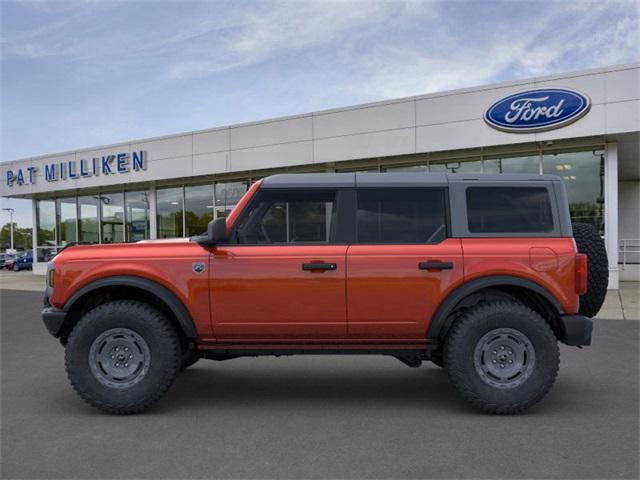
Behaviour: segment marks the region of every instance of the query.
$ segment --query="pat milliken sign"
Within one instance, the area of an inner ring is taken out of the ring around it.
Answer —
[[[130,153],[117,153],[84,159],[48,163],[42,166],[43,172],[39,167],[33,166],[7,170],[4,175],[6,183],[9,187],[35,184],[40,176],[48,182],[71,179],[81,179],[89,177],[115,175],[146,170],[147,164],[147,158],[146,151],[141,150]]]
[[[552,89],[534,89],[521,92],[502,98],[489,107],[484,114],[484,120],[491,127],[503,131],[515,133],[528,133],[544,131],[563,127],[579,119],[589,112],[591,104],[588,96],[575,90],[554,88]]]

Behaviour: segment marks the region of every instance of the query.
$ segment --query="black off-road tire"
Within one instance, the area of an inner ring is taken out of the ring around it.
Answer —
[[[200,360],[201,356],[198,350],[194,346],[189,346],[183,351],[181,359],[181,371],[191,366],[196,363]]]
[[[472,308],[456,321],[445,339],[444,362],[449,379],[466,400],[482,411],[494,414],[516,414],[526,410],[538,402],[548,393],[556,378],[559,366],[559,351],[556,337],[546,321],[538,314],[522,304],[512,301],[497,301],[484,303]],[[489,333],[499,329],[517,332],[527,340],[534,353],[528,357],[531,367],[527,375],[520,378],[523,383],[518,384],[514,381],[515,386],[499,388],[489,384],[481,376],[475,357],[477,350]]]
[[[574,238],[578,252],[587,255],[587,269],[588,273],[587,282],[587,292],[580,297],[580,302],[579,313],[588,317],[593,317],[598,313],[602,306],[607,292],[609,271],[607,254],[604,242],[598,233],[592,225],[580,223],[575,223],[572,225]]]
[[[160,311],[149,305],[141,302],[128,300],[120,300],[102,304],[85,314],[74,327],[68,339],[65,355],[65,364],[68,377],[73,387],[82,399],[91,405],[104,412],[112,414],[130,414],[139,413],[149,408],[163,396],[172,384],[180,368],[181,363],[181,350],[179,338],[172,324]],[[101,337],[110,332],[118,332],[120,328],[125,329],[138,339],[138,343],[144,343],[149,359],[145,372],[136,383],[131,386],[117,388],[105,385],[105,380],[100,380],[95,361],[91,366],[93,352],[92,347]]]

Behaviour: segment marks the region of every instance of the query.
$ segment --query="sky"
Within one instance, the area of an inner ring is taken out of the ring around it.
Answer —
[[[640,60],[640,0],[614,1],[262,1],[65,1],[1,0],[0,5],[1,44],[0,81],[0,162],[69,150],[355,104]],[[2,207],[14,207],[20,226],[31,226],[30,201],[2,199]],[[0,225],[8,222],[8,212],[0,211]]]

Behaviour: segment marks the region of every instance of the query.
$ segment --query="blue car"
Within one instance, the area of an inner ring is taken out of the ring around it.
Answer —
[[[29,253],[26,253],[16,258],[13,264],[13,271],[17,272],[18,271],[26,269],[32,269],[33,261],[33,255]]]

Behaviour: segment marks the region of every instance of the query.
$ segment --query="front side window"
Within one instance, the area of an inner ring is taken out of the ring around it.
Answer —
[[[360,190],[357,195],[357,243],[438,243],[446,237],[446,216],[445,197],[443,189],[399,189],[382,189]]]
[[[554,228],[549,193],[545,187],[469,187],[466,191],[468,226],[470,232],[475,233],[541,233],[552,232]]]
[[[290,191],[264,192],[252,206],[236,230],[236,241],[241,244],[326,243],[331,241],[335,220],[335,192],[326,191],[310,192]]]

